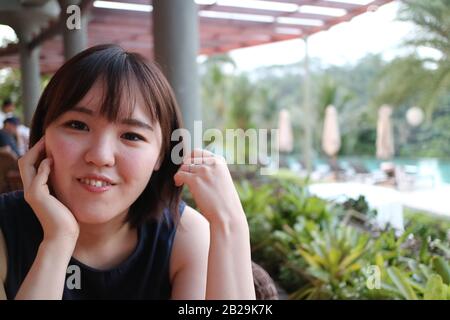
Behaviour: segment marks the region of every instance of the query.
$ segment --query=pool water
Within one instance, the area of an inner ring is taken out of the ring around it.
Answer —
[[[450,160],[445,159],[427,158],[417,159],[397,158],[392,160],[394,164],[401,166],[405,169],[421,176],[433,177],[436,184],[441,184],[443,183],[450,184]],[[340,166],[345,169],[351,168],[353,163],[366,169],[371,172],[379,170],[382,161],[375,158],[367,157],[340,157],[338,160]],[[327,163],[326,159],[318,159],[314,162],[315,166],[325,165]],[[294,155],[291,159],[296,159]]]

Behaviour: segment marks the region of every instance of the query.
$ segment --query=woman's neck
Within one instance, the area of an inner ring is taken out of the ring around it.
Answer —
[[[73,255],[77,260],[93,268],[100,269],[108,269],[116,266],[125,260],[133,251],[137,244],[138,238],[137,229],[130,226],[129,223],[124,223],[122,219],[117,219],[101,225],[80,224],[80,232],[76,246]]]

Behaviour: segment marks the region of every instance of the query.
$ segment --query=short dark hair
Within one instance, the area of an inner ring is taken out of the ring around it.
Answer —
[[[4,108],[10,105],[12,105],[12,100],[9,98],[5,98],[3,101],[2,108]]]
[[[170,140],[173,131],[182,127],[182,121],[178,106],[172,89],[164,76],[155,63],[148,62],[139,54],[127,52],[122,48],[116,45],[99,45],[85,50],[69,60],[55,73],[42,94],[32,120],[30,136],[30,148],[43,136],[47,127],[61,115],[74,107],[88,92],[97,80],[103,81],[105,90],[100,111],[101,115],[114,122],[124,116],[132,113],[136,96],[136,90],[141,94],[150,113],[152,121],[158,120],[162,134],[162,144],[159,156],[161,167],[153,173],[149,182],[144,190],[131,206],[126,220],[134,227],[139,226],[150,218],[161,218],[164,208],[168,208],[176,222],[179,216],[178,211],[182,187],[175,186],[173,177],[181,165],[171,162],[171,151],[178,142]],[[127,108],[120,108],[121,101],[129,103]]]
[[[16,117],[9,117],[5,119],[3,123],[4,123],[5,126],[8,123],[12,124],[16,126],[20,125],[20,119]]]

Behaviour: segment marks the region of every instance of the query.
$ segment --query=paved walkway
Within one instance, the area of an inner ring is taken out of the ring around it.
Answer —
[[[421,190],[406,192],[401,192],[401,195],[404,206],[420,210],[428,211],[428,212],[446,216],[450,218],[450,185],[446,184],[441,185],[432,189],[425,190]]]
[[[376,209],[378,213],[377,220],[382,225],[388,222],[397,229],[403,230],[403,208],[406,207],[413,209],[421,210],[440,215],[446,216],[450,218],[450,185],[444,184],[437,186],[432,189],[428,189],[411,191],[399,191],[392,188],[377,186],[367,184],[348,182],[341,183],[319,183],[310,185],[309,188],[310,193],[322,198],[339,202],[343,202],[349,198],[357,199],[361,195],[365,197],[370,207]]]

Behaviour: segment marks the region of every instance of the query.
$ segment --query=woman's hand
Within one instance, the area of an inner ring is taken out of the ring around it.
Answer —
[[[225,160],[221,157],[215,155],[209,151],[196,149],[192,152],[191,156],[187,158],[174,177],[176,185],[186,184],[202,214],[207,218],[210,224],[210,245],[209,249],[206,294],[206,299],[255,299],[255,292],[252,271],[250,242],[248,226],[244,212]]]
[[[64,244],[68,244],[75,246],[79,233],[79,226],[75,218],[69,209],[50,193],[48,184],[48,180],[52,165],[52,158],[48,157],[44,158],[40,164],[38,163],[45,151],[45,141],[43,136],[40,141],[33,146],[25,155],[18,160],[19,167],[24,189],[24,198],[34,211],[43,229],[44,237],[43,241]],[[35,165],[39,165],[37,172]]]
[[[200,211],[208,220],[212,225],[216,223],[232,226],[236,224],[246,223],[245,215],[237,192],[234,185],[228,168],[225,159],[206,150],[194,149],[189,157],[184,160],[184,163],[174,177],[175,183],[178,186],[186,184],[193,196],[194,200]]]
[[[79,225],[71,212],[61,202],[51,195],[48,184],[48,180],[52,164],[52,159],[45,156],[45,146],[44,137],[38,142],[18,161],[24,189],[24,197],[35,213],[43,229],[43,239],[33,263],[18,291],[15,299],[61,299],[63,295],[67,267],[76,244],[79,232]],[[37,171],[35,165],[39,165]],[[41,161],[42,156],[46,157]]]

